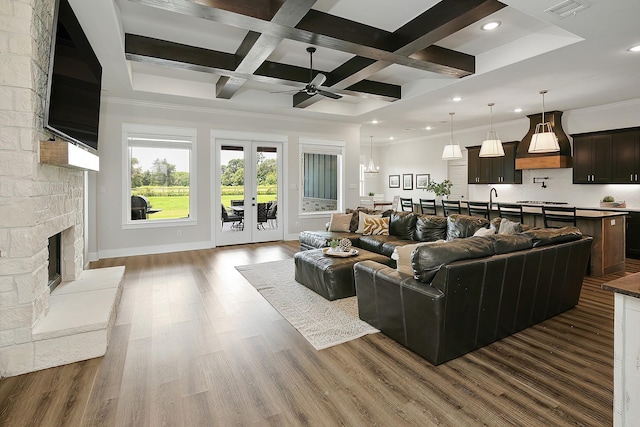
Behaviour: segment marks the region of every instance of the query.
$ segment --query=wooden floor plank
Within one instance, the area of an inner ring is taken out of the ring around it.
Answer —
[[[297,241],[245,245],[177,253],[117,258],[96,262],[91,267],[126,266],[122,299],[108,352],[101,358],[0,380],[0,426],[77,426],[130,425],[141,426],[248,425],[409,425],[424,426],[501,425],[608,426],[612,425],[613,375],[613,293],[600,290],[602,283],[640,271],[640,260],[627,259],[626,272],[597,278],[585,277],[578,307],[476,351],[436,367],[382,334],[370,335],[318,352],[234,269],[234,266],[291,258],[298,249]]]

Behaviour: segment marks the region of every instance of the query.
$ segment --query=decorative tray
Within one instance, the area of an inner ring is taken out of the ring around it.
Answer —
[[[351,250],[347,252],[337,251],[332,251],[331,248],[326,248],[324,249],[323,250],[324,254],[328,256],[339,257],[348,257],[358,255],[358,251],[355,249],[351,249]]]

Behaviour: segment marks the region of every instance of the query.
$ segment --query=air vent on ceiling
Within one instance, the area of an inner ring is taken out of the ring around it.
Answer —
[[[545,11],[555,15],[561,19],[571,16],[575,16],[579,12],[588,8],[592,5],[582,0],[579,1],[575,0],[566,0],[552,7],[545,10]]]

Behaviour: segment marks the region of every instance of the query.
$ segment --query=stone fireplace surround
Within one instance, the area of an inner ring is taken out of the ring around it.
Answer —
[[[84,271],[84,222],[85,172],[39,163],[39,141],[50,139],[43,126],[43,108],[46,89],[54,0],[33,1],[9,0],[0,9],[0,18],[12,24],[2,28],[2,38],[9,41],[0,46],[0,118],[0,190],[0,324],[0,377],[10,376],[99,356],[106,350],[109,327],[113,325],[124,267]],[[48,286],[48,237],[62,231],[62,283],[51,295]]]

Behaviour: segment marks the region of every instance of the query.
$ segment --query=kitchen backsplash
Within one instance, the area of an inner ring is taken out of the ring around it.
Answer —
[[[614,197],[616,201],[626,201],[627,207],[640,209],[640,184],[604,184],[600,185],[594,184],[573,184],[573,169],[551,169],[523,170],[523,184],[516,185],[512,184],[469,185],[469,200],[488,200],[490,187],[495,187],[498,192],[498,198],[494,198],[495,201],[512,202],[525,200],[536,201],[556,201],[565,202],[580,207],[598,207],[601,199],[605,196],[609,195]],[[542,188],[542,183],[533,183],[533,177],[538,178],[549,177],[545,182],[546,188]]]

